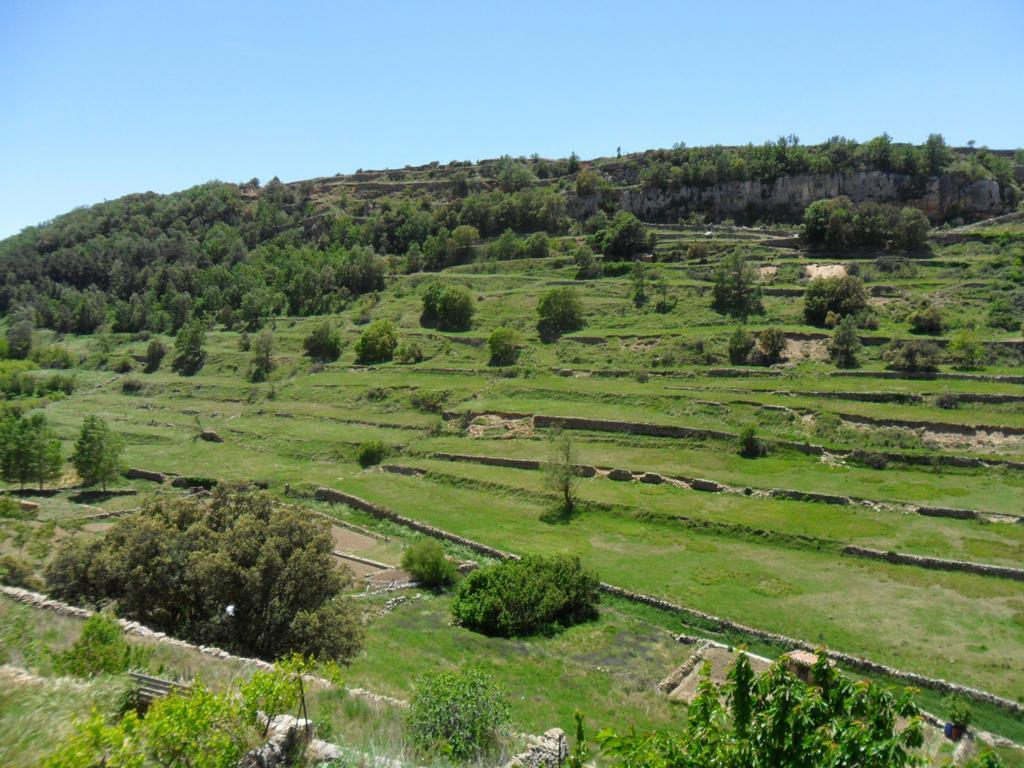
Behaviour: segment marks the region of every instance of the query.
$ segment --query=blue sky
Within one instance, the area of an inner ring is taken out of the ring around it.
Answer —
[[[1019,0],[900,2],[583,2],[359,2],[81,2],[2,0],[0,18],[0,237],[78,206],[145,190],[168,192],[215,178],[232,181],[278,176],[285,181],[368,168],[524,154],[597,156],[669,145],[759,142],[792,132],[809,144],[839,133],[862,141],[887,130],[897,140],[920,141],[936,130],[958,145],[972,139],[996,148],[1024,146],[1024,3]]]

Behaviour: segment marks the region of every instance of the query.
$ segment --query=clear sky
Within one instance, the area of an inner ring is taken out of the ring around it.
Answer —
[[[75,207],[138,191],[168,192],[216,178],[232,182],[277,176],[286,181],[356,170],[523,154],[596,156],[672,145],[759,142],[793,132],[809,144],[839,133],[862,141],[887,130],[897,141],[919,141],[939,131],[951,142],[1015,148],[1024,144],[1024,0],[919,1],[629,2],[305,2],[0,0],[0,237]]]

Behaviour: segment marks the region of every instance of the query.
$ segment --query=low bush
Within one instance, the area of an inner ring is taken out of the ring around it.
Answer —
[[[768,453],[768,446],[761,440],[757,437],[756,428],[751,425],[747,425],[741,432],[738,439],[738,454],[746,458],[756,458],[764,456]]]
[[[422,362],[424,358],[424,353],[419,343],[413,341],[400,344],[397,349],[395,355],[399,362],[406,364],[412,364]]]
[[[129,378],[123,381],[121,386],[122,392],[127,395],[131,395],[140,393],[144,387],[143,383],[139,379]]]
[[[382,441],[370,441],[362,443],[357,449],[356,459],[360,466],[365,468],[379,464],[389,453],[387,446]]]
[[[44,586],[41,579],[36,576],[32,567],[28,562],[12,555],[0,556],[0,583],[10,586],[19,587],[36,591],[41,591]]]
[[[428,588],[442,588],[450,586],[455,583],[458,577],[458,571],[454,563],[448,559],[441,544],[433,539],[422,538],[410,545],[403,553],[401,560],[401,567],[411,575],[415,581]]]
[[[428,413],[441,413],[444,409],[446,403],[451,394],[449,391],[427,391],[421,390],[412,396],[411,401],[411,405],[417,410]]]
[[[324,321],[316,326],[310,334],[302,342],[307,355],[315,361],[323,363],[337,360],[341,353],[342,343],[339,333],[334,329],[328,321]]]
[[[561,334],[578,330],[584,326],[583,309],[582,303],[577,292],[571,287],[564,287],[550,290],[542,296],[537,305],[537,312],[539,317],[537,328],[543,342],[551,342],[558,338]]]
[[[150,649],[131,645],[125,640],[123,629],[114,617],[101,613],[95,613],[84,623],[80,636],[71,647],[64,651],[53,655],[54,667],[57,674],[88,678],[104,674],[117,674],[133,669],[143,669],[150,654]]]
[[[507,561],[481,568],[469,574],[460,584],[452,604],[452,611],[455,623],[490,636],[509,637],[553,632],[557,629],[596,617],[599,598],[597,576],[583,568],[578,558],[565,556],[544,557],[530,555],[516,561]]]
[[[742,327],[737,327],[730,336],[728,343],[728,354],[730,363],[734,365],[743,365],[747,363],[748,357],[755,345],[755,340],[752,335],[746,332]]]
[[[834,315],[833,325],[837,323],[839,318],[860,313],[867,307],[867,293],[861,278],[849,275],[842,277],[818,278],[810,281],[807,286],[804,301],[804,318],[811,325],[823,326],[829,318],[830,313]]]
[[[386,362],[392,359],[398,343],[398,329],[392,322],[385,320],[378,320],[367,327],[360,336],[355,345],[356,359],[358,363],[367,364]]]
[[[929,305],[912,312],[908,319],[911,331],[916,334],[936,335],[941,333],[943,328],[941,316],[937,309],[933,306]]]
[[[909,341],[893,341],[883,355],[883,359],[891,370],[914,373],[936,371],[940,360],[939,348],[931,341],[917,340]]]
[[[520,342],[518,334],[514,330],[504,327],[500,327],[493,330],[488,338],[489,358],[489,366],[507,366],[515,364],[518,357]]]
[[[459,671],[427,674],[416,680],[407,718],[409,728],[418,747],[425,752],[438,751],[461,761],[480,756],[495,746],[507,726],[509,719],[509,708],[506,696],[493,682],[489,676],[475,668]]]

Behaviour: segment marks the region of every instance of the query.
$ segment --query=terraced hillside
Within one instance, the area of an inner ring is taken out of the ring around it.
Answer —
[[[54,539],[102,534],[108,521],[86,517],[135,507],[143,497],[216,483],[257,482],[282,501],[364,531],[337,543],[359,575],[371,578],[397,566],[405,544],[420,535],[394,515],[471,541],[445,544],[458,558],[488,560],[478,544],[509,553],[575,553],[608,584],[692,611],[680,613],[608,594],[601,619],[553,638],[515,641],[484,638],[449,624],[448,597],[428,593],[373,618],[366,647],[347,672],[349,683],[405,699],[416,673],[474,662],[489,668],[513,694],[514,723],[525,732],[571,726],[573,710],[583,709],[597,727],[630,721],[642,728],[670,723],[679,709],[655,684],[691,653],[674,635],[711,639],[774,656],[792,646],[772,634],[994,694],[1003,704],[975,704],[980,726],[1024,742],[1024,345],[1018,321],[1001,328],[987,322],[996,306],[1016,313],[1024,266],[1024,220],[1017,213],[982,225],[934,230],[925,249],[896,257],[879,249],[809,250],[795,237],[797,226],[747,227],[709,223],[647,224],[656,245],[629,264],[605,255],[603,276],[580,276],[584,233],[553,235],[541,256],[491,259],[486,234],[474,247],[479,258],[430,273],[390,265],[383,286],[324,314],[268,316],[272,369],[263,381],[251,375],[255,334],[210,322],[202,367],[189,377],[171,371],[170,356],[154,370],[143,365],[152,338],[173,348],[173,336],[143,330],[84,335],[36,329],[35,345],[64,347],[74,362],[74,392],[39,403],[69,451],[85,416],[98,415],[126,439],[125,465],[164,476],[163,483],[134,471],[110,493],[80,491],[67,473],[55,493],[22,495],[38,505],[20,521],[5,521],[3,548],[41,567]],[[857,367],[840,369],[829,356],[834,329],[806,323],[805,295],[814,278],[859,275],[868,294]],[[738,251],[757,275],[764,311],[742,320],[712,308],[718,268]],[[467,288],[475,311],[468,331],[443,331],[420,324],[424,295],[433,283]],[[585,324],[546,343],[537,336],[537,305],[546,292],[567,286],[578,292]],[[558,498],[545,478],[556,438],[571,441],[579,501],[570,515],[551,514]],[[370,322],[393,321],[402,352],[391,361],[358,365],[355,349]],[[325,319],[340,330],[344,350],[335,362],[313,362],[303,342]],[[519,350],[514,365],[490,366],[488,339],[499,326],[516,332]],[[934,365],[902,371],[892,352],[913,341],[933,347]],[[930,307],[941,320],[929,333],[911,333],[912,315]],[[751,335],[748,360],[729,359],[738,326]],[[784,340],[775,360],[758,359],[763,331]],[[378,441],[386,447],[381,462],[362,467],[359,448]],[[925,708],[942,713],[942,690],[921,687]]]

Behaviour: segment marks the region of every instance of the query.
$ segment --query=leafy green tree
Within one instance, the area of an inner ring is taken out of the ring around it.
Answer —
[[[840,277],[818,278],[810,281],[807,286],[804,299],[804,317],[809,324],[820,326],[824,325],[830,312],[839,317],[858,314],[867,307],[867,293],[862,280],[853,274]]]
[[[475,311],[475,303],[472,295],[468,289],[462,286],[451,285],[445,287],[437,298],[436,315],[436,325],[439,330],[448,331],[465,331],[470,329]]]
[[[641,307],[648,302],[647,289],[647,278],[648,268],[645,263],[638,261],[633,264],[630,275],[633,288],[633,302],[636,307]]]
[[[269,329],[265,329],[257,335],[252,345],[252,351],[250,375],[250,380],[254,382],[265,381],[274,367],[273,358],[273,335]]]
[[[574,279],[581,280],[595,279],[601,275],[601,267],[590,248],[585,245],[579,245],[574,249],[573,259],[577,269]]]
[[[736,250],[722,259],[716,272],[713,293],[712,307],[717,312],[744,319],[751,315],[764,313],[756,272],[740,251]]]
[[[830,358],[838,368],[856,368],[858,364],[858,357],[861,347],[861,343],[859,338],[856,319],[851,315],[846,315],[836,326],[829,344],[829,352]]]
[[[722,685],[711,681],[709,664],[705,666],[696,698],[690,705],[686,722],[678,732],[665,731],[617,733],[608,729],[597,737],[604,753],[619,768],[666,766],[677,768],[771,768],[805,766],[820,768],[908,768],[920,764],[916,751],[923,743],[923,723],[909,691],[898,697],[875,683],[851,681],[830,665],[822,654],[812,670],[815,685],[807,685],[793,674],[782,659],[761,675],[755,675],[742,652]]]
[[[175,336],[175,357],[172,364],[172,368],[181,375],[190,376],[198,372],[204,364],[206,355],[205,350],[206,326],[199,318],[193,318],[184,324]]]
[[[489,676],[477,669],[470,668],[462,671],[429,673],[418,678],[415,683],[407,718],[410,731],[417,745],[424,751],[442,750],[457,760],[464,761],[481,757],[496,746],[499,738],[504,734],[509,722],[509,707],[506,695]]]
[[[883,355],[883,359],[892,370],[914,373],[922,373],[933,372],[937,370],[940,359],[939,349],[933,342],[918,339],[909,341],[893,340]]]
[[[547,258],[550,254],[550,243],[547,234],[543,232],[535,232],[528,237],[525,244],[525,257],[533,259]]]
[[[147,346],[146,355],[145,370],[148,374],[158,370],[166,354],[166,347],[158,338],[152,338]]]
[[[89,415],[84,421],[72,455],[70,460],[85,486],[100,484],[105,492],[107,483],[117,478],[121,470],[120,458],[124,448],[124,443],[120,436],[110,430],[107,424],[99,416]]]
[[[494,329],[488,337],[489,365],[494,366],[505,366],[514,365],[518,356],[520,345],[519,335],[512,329],[504,327],[499,327]]]
[[[29,483],[37,483],[41,491],[46,481],[60,476],[63,463],[60,440],[48,425],[44,414],[36,413],[25,416],[7,415],[0,424],[0,473],[5,481],[18,483],[22,490]]]
[[[270,659],[293,651],[341,661],[350,660],[362,645],[361,609],[343,592],[351,582],[351,573],[337,567],[327,523],[282,506],[267,494],[242,492],[218,486],[209,499],[168,499],[149,502],[140,511],[122,516],[103,538],[86,541],[74,537],[59,549],[45,571],[49,591],[53,596],[82,605],[116,600],[120,615],[180,637]]]
[[[332,326],[329,321],[325,320],[315,326],[311,333],[304,339],[303,345],[307,355],[317,362],[331,362],[338,359],[341,353],[342,344],[340,335]]]
[[[378,320],[371,324],[360,336],[355,345],[356,361],[362,364],[370,364],[391,361],[398,343],[398,330],[393,322],[386,320]]]
[[[583,309],[582,303],[576,290],[571,287],[554,288],[543,294],[538,303],[537,310],[539,318],[537,328],[542,341],[548,342],[553,341],[564,333],[578,330],[584,326]]]
[[[605,256],[620,258],[630,258],[638,254],[652,251],[655,243],[653,233],[649,236],[643,225],[634,214],[620,210],[606,228],[595,235],[596,244]]]
[[[6,336],[7,348],[7,355],[12,359],[27,359],[31,350],[34,325],[29,311],[24,311],[16,315],[12,316],[9,320]]]
[[[764,365],[772,365],[780,361],[787,343],[786,335],[778,328],[768,328],[758,332],[756,345],[759,361]]]
[[[450,586],[455,583],[458,577],[458,571],[454,563],[448,559],[441,544],[435,540],[424,537],[414,542],[403,552],[401,560],[401,567],[412,576],[414,580],[429,588],[442,588]]]

